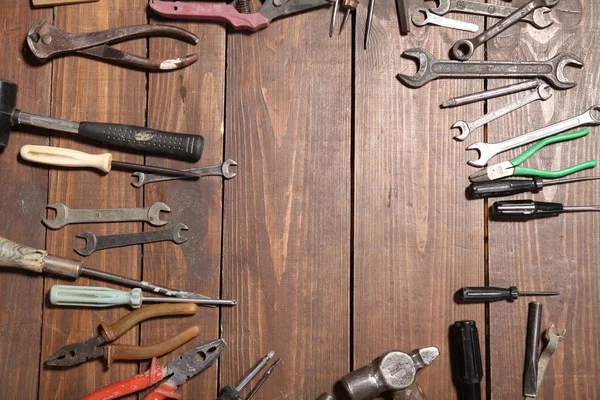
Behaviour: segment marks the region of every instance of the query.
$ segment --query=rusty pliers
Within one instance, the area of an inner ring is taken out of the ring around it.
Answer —
[[[27,36],[27,43],[31,51],[39,61],[44,62],[56,56],[75,53],[118,64],[129,67],[154,71],[165,71],[183,68],[192,64],[198,60],[198,54],[188,55],[184,57],[155,61],[119,50],[110,46],[110,44],[149,36],[155,36],[168,37],[186,42],[195,45],[199,42],[199,38],[189,31],[173,26],[153,24],[124,27],[89,33],[71,33],[61,30],[44,20],[40,20],[32,25]]]

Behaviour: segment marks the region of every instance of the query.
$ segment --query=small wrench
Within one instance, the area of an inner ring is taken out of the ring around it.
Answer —
[[[462,61],[438,60],[425,49],[413,48],[404,52],[403,56],[416,60],[418,64],[418,71],[413,75],[398,74],[397,79],[407,86],[413,88],[419,88],[436,79],[445,78],[461,79],[468,78],[542,78],[556,89],[568,89],[577,85],[567,80],[564,73],[567,66],[582,67],[583,63],[580,59],[569,53],[561,53],[547,61]]]
[[[56,215],[54,219],[43,219],[42,223],[50,229],[59,229],[69,224],[93,223],[108,222],[125,222],[140,221],[147,222],[154,226],[162,226],[168,223],[160,219],[160,211],[170,212],[170,208],[165,204],[161,202],[157,202],[150,207],[144,208],[128,208],[106,209],[71,209],[62,203],[55,203],[47,205],[47,208],[56,210]]]
[[[471,122],[457,121],[451,128],[457,128],[462,132],[453,138],[459,141],[465,141],[470,134],[470,133],[487,124],[518,109],[538,100],[545,101],[552,97],[553,92],[551,87],[546,84],[541,84],[537,89],[528,95],[495,111],[489,113]]]
[[[451,54],[458,60],[465,61],[471,58],[476,49],[513,25],[521,19],[529,14],[534,10],[543,7],[553,7],[561,0],[531,0],[520,8],[482,33],[472,39],[463,39],[456,41],[451,50]]]
[[[468,164],[475,167],[482,167],[486,166],[491,158],[501,153],[542,139],[581,126],[587,126],[600,125],[600,104],[593,106],[581,115],[557,123],[526,134],[522,135],[497,143],[488,143],[480,142],[474,143],[467,148],[467,150],[475,150],[479,152],[479,159],[469,161]]]
[[[539,79],[534,79],[492,89],[457,97],[447,100],[442,103],[441,108],[457,107],[463,105],[494,98],[516,93],[527,90],[533,89],[537,89],[542,83]]]
[[[76,237],[86,239],[86,247],[73,249],[79,254],[83,256],[90,256],[94,251],[112,248],[163,241],[171,241],[177,244],[185,243],[188,239],[181,236],[181,230],[188,230],[187,226],[181,223],[177,223],[172,229],[156,231],[139,232],[135,233],[101,236],[97,236],[90,232],[83,232]]]
[[[537,386],[536,395],[539,390],[541,386],[545,372],[549,363],[551,356],[554,354],[558,347],[559,343],[563,341],[567,331],[563,330],[562,334],[558,335],[555,331],[555,326],[556,325],[552,324],[545,333],[545,337],[548,343],[543,351],[539,357],[538,362]],[[528,399],[535,399],[535,397],[525,397]]]
[[[482,2],[469,0],[438,0],[438,7],[430,10],[435,14],[444,15],[451,12],[455,12],[479,15],[500,18],[505,18],[518,10],[515,7],[490,4]],[[524,21],[528,22],[538,29],[543,29],[549,27],[554,22],[546,18],[546,14],[551,11],[549,8],[543,7],[534,10],[532,14],[520,19]]]
[[[429,24],[444,27],[472,32],[476,32],[479,30],[479,26],[475,24],[467,22],[447,18],[434,14],[427,8],[417,8],[413,13],[411,19],[414,25],[421,27]]]
[[[195,173],[201,177],[206,176],[221,176],[226,179],[231,179],[236,176],[236,172],[231,172],[229,168],[232,166],[237,166],[237,162],[231,159],[229,159],[221,164],[206,167],[186,169],[183,171]],[[133,176],[137,177],[137,181],[132,183],[133,187],[139,188],[148,183],[180,179],[179,177],[173,176],[168,176],[153,174],[149,174],[142,172],[134,172]]]

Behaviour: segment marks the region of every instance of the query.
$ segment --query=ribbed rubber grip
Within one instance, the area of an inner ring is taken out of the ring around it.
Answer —
[[[186,134],[162,131],[143,127],[128,125],[88,122],[81,122],[78,133],[82,136],[93,140],[117,146],[121,148],[163,156],[179,160],[194,162],[199,160],[202,155],[204,138],[199,135]]]

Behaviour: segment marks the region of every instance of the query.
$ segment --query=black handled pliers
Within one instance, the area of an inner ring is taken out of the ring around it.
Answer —
[[[43,62],[56,56],[73,53],[86,55],[109,62],[140,69],[156,71],[165,71],[183,68],[192,64],[198,60],[198,54],[188,55],[184,57],[155,61],[128,53],[108,46],[113,43],[149,36],[171,37],[195,45],[199,42],[199,38],[190,32],[180,28],[171,26],[154,24],[125,27],[90,33],[70,33],[59,29],[44,20],[40,20],[32,25],[27,36],[28,47],[38,60]]]

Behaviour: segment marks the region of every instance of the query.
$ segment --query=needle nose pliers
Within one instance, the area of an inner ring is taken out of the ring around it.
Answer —
[[[217,358],[221,355],[226,346],[224,339],[219,339],[214,341],[204,343],[197,347],[184,353],[180,356],[163,366],[156,366],[156,358],[153,358],[150,368],[144,373],[107,386],[84,397],[80,400],[109,400],[119,398],[148,388],[168,377],[166,381],[158,384],[143,400],[161,400],[182,398],[175,391],[188,380],[197,375],[212,365]]]
[[[557,135],[549,137],[539,142],[520,155],[508,161],[501,163],[482,169],[471,175],[469,179],[473,182],[486,182],[512,176],[545,178],[550,179],[559,178],[587,169],[596,167],[598,164],[598,160],[592,160],[575,165],[561,170],[553,171],[548,171],[523,167],[519,166],[545,146],[551,144],[580,138],[589,134],[590,130],[587,128],[576,132]]]
[[[189,2],[175,1],[149,0],[149,6],[153,11],[162,16],[168,18],[195,20],[218,21],[224,22],[230,24],[235,30],[246,30],[254,32],[266,28],[272,20],[297,13],[320,7],[327,6],[331,4],[329,0],[266,0],[257,13],[240,13],[234,6],[230,4],[207,2]]]
[[[164,316],[183,315],[195,315],[199,309],[197,305],[189,303],[182,303],[178,304],[160,304],[144,307],[134,311],[110,325],[100,324],[100,333],[97,337],[84,341],[67,345],[50,356],[46,361],[47,365],[53,367],[68,367],[79,364],[95,358],[104,357],[107,369],[113,361],[122,360],[142,360],[160,356],[171,352],[198,335],[200,331],[199,326],[193,326],[163,342],[149,346],[115,345],[106,345],[122,336],[129,330],[140,322],[153,318]]]

